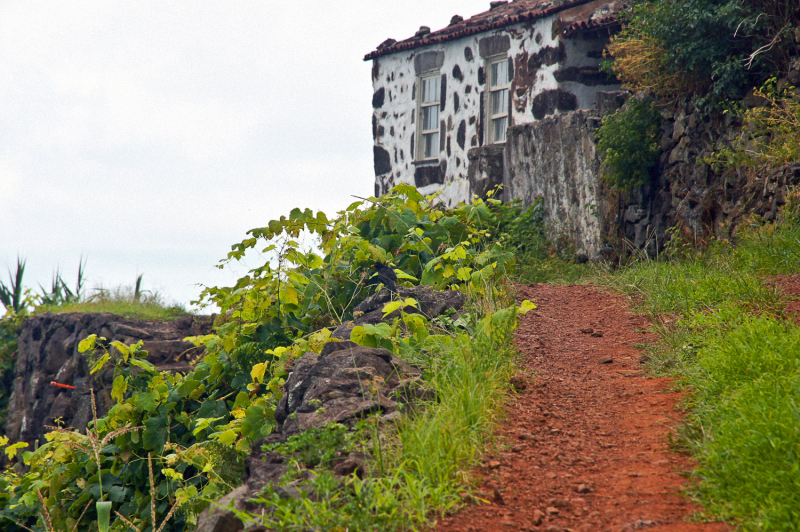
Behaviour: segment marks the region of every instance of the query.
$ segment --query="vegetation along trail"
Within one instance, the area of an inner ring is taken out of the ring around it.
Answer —
[[[508,411],[508,422],[499,432],[503,451],[484,460],[481,496],[492,503],[469,507],[441,523],[437,531],[611,531],[646,530],[675,531],[723,531],[731,529],[722,523],[693,523],[685,521],[696,509],[680,491],[685,482],[680,473],[693,467],[688,457],[669,450],[669,436],[682,415],[676,407],[681,395],[670,390],[671,379],[648,377],[635,345],[655,340],[645,333],[647,320],[630,312],[625,298],[600,291],[590,286],[556,286],[536,284],[519,287],[519,297],[536,302],[538,309],[522,318],[517,335],[517,347],[521,355],[525,380],[516,385],[521,391]]]

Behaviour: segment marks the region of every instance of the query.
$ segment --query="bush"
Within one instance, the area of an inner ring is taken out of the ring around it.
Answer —
[[[769,0],[647,0],[638,4],[629,14],[625,29],[613,39],[607,50],[615,61],[610,67],[630,91],[650,90],[660,97],[668,99],[696,93],[699,106],[716,105],[723,101],[740,99],[749,88],[760,85],[771,71],[786,71],[791,51],[798,52],[792,40],[792,30],[800,20],[800,6],[795,2],[777,2]]]
[[[636,187],[650,183],[657,169],[660,152],[659,140],[660,136],[660,114],[651,101],[643,99],[633,99],[614,114],[605,117],[599,130],[597,146],[603,163],[602,179],[616,189],[625,192],[629,191]]]
[[[800,159],[800,92],[787,88],[779,92],[776,78],[772,77],[761,88],[754,91],[755,96],[764,98],[765,105],[748,109],[742,114],[743,124],[742,131],[731,148],[724,148],[708,159],[708,163],[721,163],[724,167],[735,168],[740,166],[763,169],[774,168]]]
[[[501,240],[507,249],[514,252],[518,256],[528,254],[543,258],[547,256],[550,247],[545,232],[545,225],[543,219],[543,211],[542,200],[538,199],[529,207],[524,207],[520,199],[515,199],[510,202],[493,205],[491,209],[495,217],[495,221],[492,238],[497,240]]]
[[[379,287],[374,275],[376,260],[395,267],[399,283],[465,290],[492,303],[505,297],[501,281],[513,268],[514,255],[488,240],[493,219],[486,203],[479,201],[447,211],[434,207],[435,197],[424,197],[412,186],[400,185],[387,195],[354,203],[335,218],[298,209],[250,233],[252,237],[233,247],[228,260],[240,258],[248,249],[258,246],[276,252],[274,259],[249,272],[232,287],[207,288],[202,298],[220,306],[223,319],[217,325],[217,334],[191,339],[207,348],[204,357],[186,374],[156,371],[139,344],[128,346],[91,335],[79,347],[93,357],[91,373],[113,365],[111,396],[115,403],[104,416],[91,421],[87,435],[59,427],[49,433],[45,444],[21,455],[26,466],[19,475],[11,468],[0,474],[0,527],[11,532],[24,529],[90,531],[100,514],[94,502],[113,504],[112,529],[132,528],[125,520],[142,530],[153,530],[162,522],[164,532],[179,532],[192,527],[195,515],[206,501],[234,488],[227,473],[254,441],[269,434],[275,427],[274,413],[290,363],[307,352],[319,353],[332,334],[328,328],[352,317],[354,305]],[[422,342],[431,343],[444,336],[427,330],[418,315],[406,315],[404,326],[356,328],[364,345],[381,345],[407,357]],[[483,306],[472,325],[494,338],[502,321],[504,338],[516,322],[516,307]],[[305,252],[295,240],[303,230],[319,237],[318,248]],[[0,445],[11,460],[29,444],[0,438]],[[458,500],[455,479],[441,478],[450,505]],[[420,519],[442,504],[419,492],[426,508]],[[399,337],[406,330],[414,330],[414,337]],[[461,338],[459,345],[481,344]],[[508,384],[498,373],[497,386]],[[135,292],[132,297],[140,303],[144,296]]]

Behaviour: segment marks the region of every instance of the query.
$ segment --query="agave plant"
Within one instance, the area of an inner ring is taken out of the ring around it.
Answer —
[[[70,303],[77,303],[81,301],[83,297],[83,291],[85,272],[85,261],[82,256],[79,265],[77,283],[74,291],[70,289],[58,270],[55,271],[51,284],[51,288],[49,292],[40,285],[41,294],[41,306],[57,306]]]
[[[22,282],[25,268],[26,261],[18,257],[16,273],[14,276],[9,269],[9,275],[10,285],[7,285],[0,281],[0,300],[7,310],[18,314],[25,306],[25,299],[23,293],[23,286]]]

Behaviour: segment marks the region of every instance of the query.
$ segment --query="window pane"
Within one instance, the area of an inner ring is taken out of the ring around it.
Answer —
[[[423,130],[430,130],[438,128],[439,114],[439,105],[434,105],[422,108],[423,114]]]
[[[431,158],[436,157],[438,151],[439,137],[438,131],[437,133],[433,133],[424,135],[424,140],[425,144],[424,149],[424,158]]]
[[[506,140],[506,133],[508,120],[507,116],[502,118],[492,120],[493,130],[493,142],[502,142]]]
[[[423,79],[422,83],[423,87],[423,99],[422,103],[431,103],[439,101],[439,77]]]
[[[508,113],[508,101],[509,89],[504,89],[502,90],[492,92],[492,114],[494,115]]]
[[[501,62],[492,63],[492,86],[505,85],[508,81],[508,64],[505,60]]]

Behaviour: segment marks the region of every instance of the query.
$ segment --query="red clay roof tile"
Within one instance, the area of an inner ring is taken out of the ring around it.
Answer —
[[[594,11],[590,10],[584,15],[578,17],[584,19],[572,21],[566,31],[575,32],[585,28],[596,27],[606,24],[606,18],[615,18],[622,6],[621,0],[610,0],[602,3],[597,0],[514,0],[505,3],[493,2],[494,8],[465,20],[453,16],[450,25],[440,30],[428,33],[420,32],[413,37],[399,42],[389,38],[374,51],[366,55],[364,60],[371,60],[389,54],[453,40],[518,23],[536,20],[572,8],[591,3],[614,5],[609,16],[603,17],[602,23],[592,17]]]

